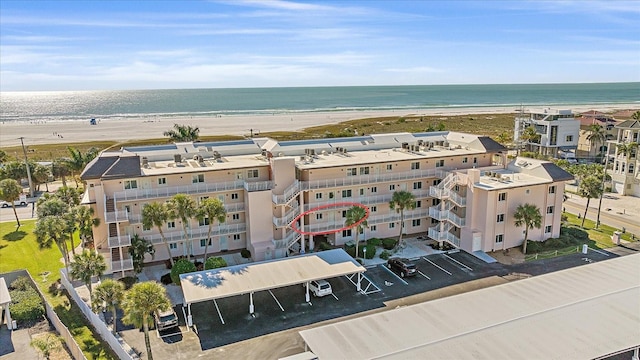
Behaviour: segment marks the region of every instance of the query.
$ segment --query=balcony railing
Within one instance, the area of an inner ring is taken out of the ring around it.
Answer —
[[[108,244],[109,248],[115,248],[125,246],[130,246],[131,244],[131,236],[129,235],[122,235],[120,236],[108,237]]]
[[[133,263],[132,259],[122,259],[120,260],[113,260],[111,263],[111,268],[113,272],[132,270],[133,270]]]
[[[296,180],[287,188],[282,195],[272,195],[272,200],[274,204],[280,205],[288,203],[289,201],[300,193],[300,181]]]
[[[242,189],[244,186],[245,182],[241,180],[231,182],[211,183],[201,183],[189,185],[172,187],[166,187],[146,189],[130,189],[114,193],[113,197],[117,201],[127,201],[143,199],[160,198],[170,197],[179,193],[186,194],[202,194],[223,191]]]
[[[291,230],[287,234],[284,239],[274,239],[273,242],[275,248],[278,249],[288,248],[294,243],[300,239],[301,235]]]
[[[246,232],[246,224],[242,223],[243,224],[234,224],[230,225],[214,226],[211,232],[211,236],[217,236]],[[188,230],[188,236],[190,240],[196,240],[206,238],[208,234],[208,226],[204,226]],[[168,243],[175,243],[185,241],[184,231],[172,231],[174,232],[164,233],[165,238]],[[157,233],[152,235],[143,235],[143,237],[151,241],[152,244],[162,244],[162,239],[161,234]]]
[[[110,223],[128,221],[129,219],[129,215],[128,211],[124,210],[116,210],[114,211],[105,213],[105,223]]]
[[[464,218],[462,218],[449,210],[442,210],[437,206],[433,206],[429,208],[429,216],[434,219],[441,221],[447,221],[451,222],[458,227],[462,227],[465,226],[466,222]]]
[[[326,188],[343,187],[357,185],[362,185],[374,183],[408,180],[432,177],[436,177],[436,170],[432,169],[427,170],[418,170],[406,172],[394,172],[362,176],[352,176],[339,179],[333,179],[310,181],[301,182],[301,188],[305,190],[322,189]]]
[[[244,185],[245,190],[249,192],[258,191],[265,191],[272,190],[274,185],[275,184],[271,181],[260,181],[256,182],[245,182]]]
[[[447,241],[458,247],[460,246],[460,239],[445,229],[444,231],[440,231],[439,226],[435,226],[428,229],[428,237],[437,241]]]

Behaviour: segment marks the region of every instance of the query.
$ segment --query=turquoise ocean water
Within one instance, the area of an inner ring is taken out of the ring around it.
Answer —
[[[640,103],[640,83],[600,83],[596,84],[541,84],[519,85],[456,85],[400,86],[323,87],[279,88],[193,89],[159,90],[95,91],[41,92],[0,92],[0,121],[85,120],[91,118],[106,120],[113,118],[140,117],[202,116],[242,114],[287,113],[329,111],[391,109],[488,107],[517,106],[556,106],[566,105]]]

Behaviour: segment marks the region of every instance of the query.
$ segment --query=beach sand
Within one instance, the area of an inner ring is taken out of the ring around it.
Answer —
[[[137,118],[98,120],[98,125],[90,125],[88,121],[51,121],[35,123],[25,122],[7,122],[0,125],[0,147],[20,146],[20,137],[24,137],[25,145],[58,144],[97,141],[118,141],[137,140],[164,137],[163,132],[171,129],[176,124],[200,127],[200,136],[227,135],[236,135],[249,136],[252,128],[255,137],[264,132],[283,131],[296,131],[315,126],[338,123],[350,120],[374,117],[422,115],[426,116],[439,115],[447,116],[473,114],[516,113],[515,107],[467,107],[463,108],[383,110],[367,111],[351,111],[287,113],[268,115],[235,115],[216,117],[179,117],[143,117]],[[593,110],[609,113],[621,110],[640,109],[639,104],[594,105],[562,106],[577,113]]]

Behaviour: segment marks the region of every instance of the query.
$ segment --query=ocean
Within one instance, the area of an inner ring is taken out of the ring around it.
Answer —
[[[640,103],[640,83],[559,84],[467,85],[395,86],[269,88],[191,89],[103,91],[17,92],[0,92],[0,120],[4,122],[19,121],[36,121],[87,120],[91,118],[102,120],[133,117],[214,116],[218,115],[288,113],[355,110],[436,109],[475,107],[561,106],[566,105]]]

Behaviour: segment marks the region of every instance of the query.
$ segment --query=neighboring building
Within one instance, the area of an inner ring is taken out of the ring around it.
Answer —
[[[523,110],[515,117],[514,143],[523,145],[540,154],[550,156],[555,158],[561,155],[566,158],[575,157],[575,153],[578,145],[580,126],[580,121],[575,119],[574,115],[571,110],[559,110],[547,108],[540,110],[530,111],[526,114]],[[530,141],[522,138],[522,135],[527,127],[534,127],[539,137],[539,141]]]
[[[141,222],[141,209],[148,203],[167,200],[177,193],[189,194],[198,202],[207,197],[218,197],[226,205],[227,221],[215,225],[209,249],[210,254],[249,248],[254,260],[279,258],[311,249],[321,240],[339,246],[355,238],[353,229],[323,236],[301,235],[291,229],[293,220],[303,212],[325,205],[330,205],[302,217],[296,226],[306,232],[319,232],[343,228],[345,211],[351,206],[339,203],[352,202],[364,204],[370,208],[368,225],[360,239],[394,237],[400,235],[400,214],[389,207],[392,194],[400,190],[410,191],[416,198],[416,209],[405,211],[403,230],[407,234],[428,234],[429,238],[471,251],[491,251],[517,246],[523,242],[523,229],[515,227],[512,215],[517,206],[526,202],[538,205],[543,215],[543,228],[529,231],[530,240],[542,240],[559,236],[561,207],[565,181],[572,176],[549,162],[519,158],[507,165],[505,148],[488,137],[450,132],[382,134],[345,138],[278,142],[267,137],[228,142],[192,143],[126,148],[116,152],[104,152],[86,167],[81,177],[88,185],[83,202],[92,205],[101,221],[94,231],[96,247],[107,259],[112,273],[133,269],[127,249],[134,234],[150,239],[156,248],[155,261],[169,257],[156,228],[145,229]],[[185,241],[180,220],[169,221],[163,228],[164,236],[170,244],[172,255],[203,255],[209,222],[192,219],[187,226],[191,241]]]
[[[615,140],[608,142],[614,150],[611,153],[615,151],[613,159],[608,161],[613,161],[613,167],[611,172],[609,173],[612,179],[612,190],[623,195],[640,196],[640,159],[638,156],[638,144],[640,140],[640,120],[627,120],[615,126],[617,132],[617,136]],[[626,154],[619,148],[622,144],[628,149]]]
[[[616,138],[617,132],[615,128],[617,121],[612,117],[602,113],[593,110],[581,114],[580,120],[580,130],[576,157],[583,159],[597,160],[604,159],[604,155],[607,151],[607,141]],[[588,140],[589,135],[591,134],[590,129],[591,125],[598,125],[602,126],[605,132],[606,140],[604,143],[594,143]]]

